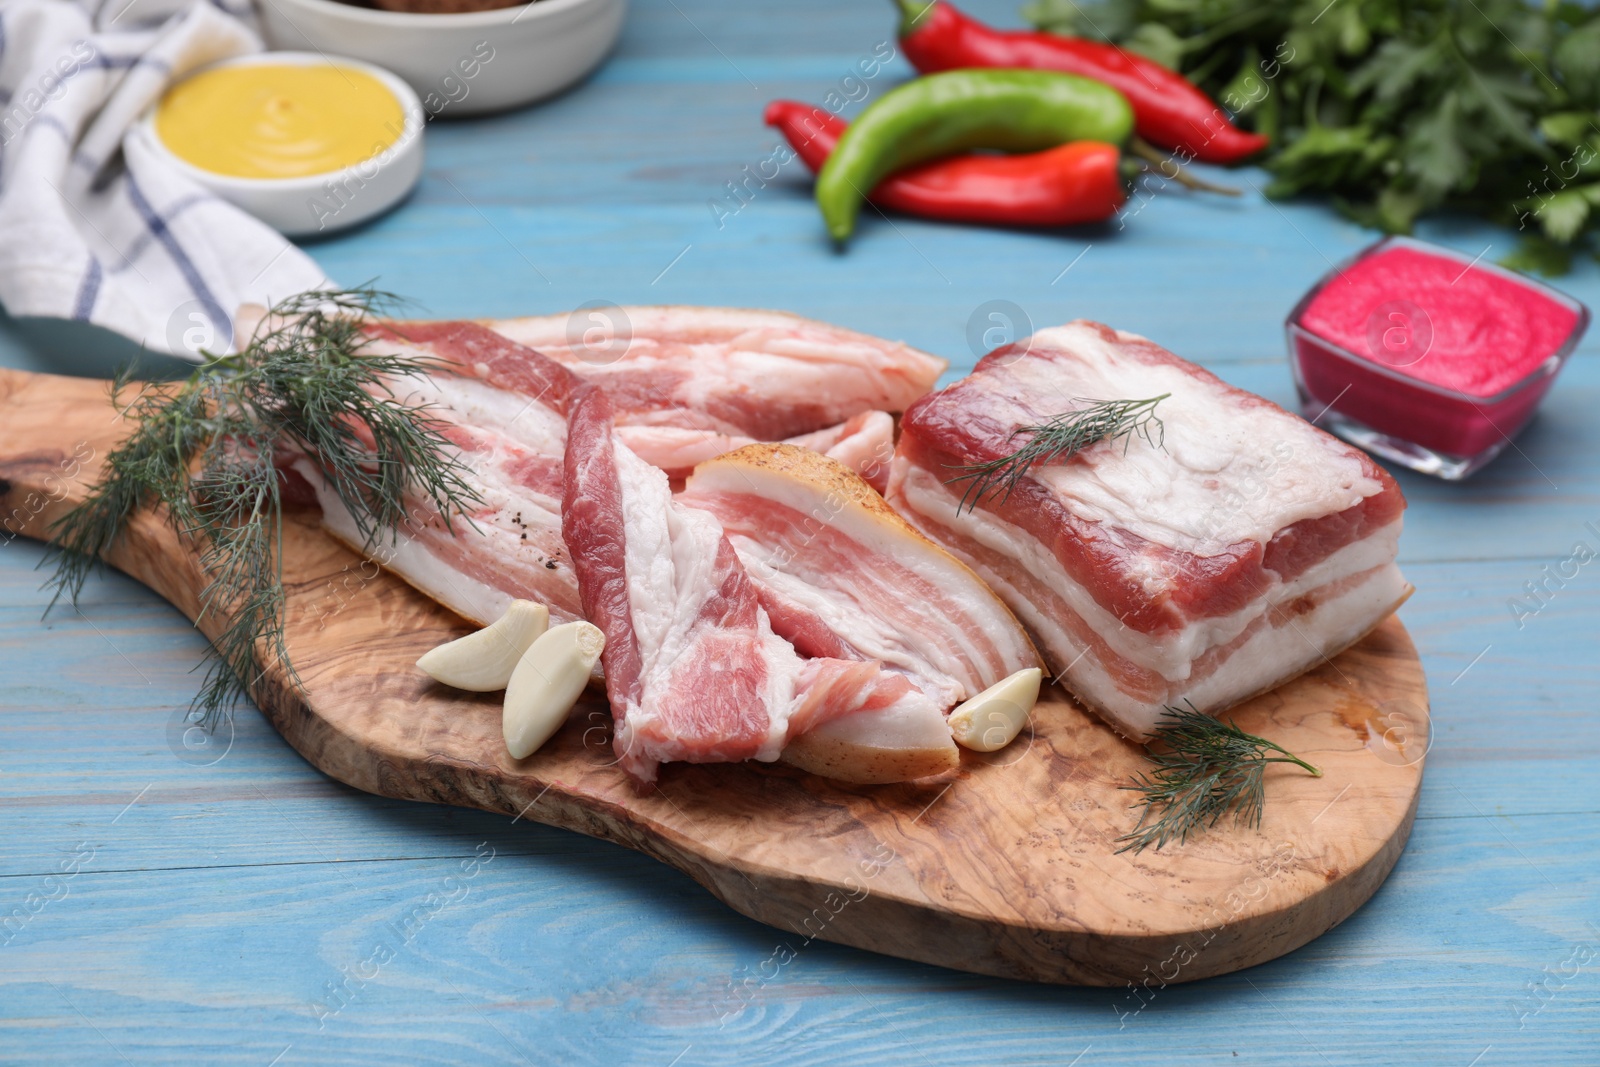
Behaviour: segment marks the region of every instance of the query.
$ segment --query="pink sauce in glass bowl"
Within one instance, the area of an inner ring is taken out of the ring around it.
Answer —
[[[1492,459],[1529,420],[1589,322],[1585,306],[1544,284],[1450,250],[1407,238],[1388,238],[1366,249],[1319,281],[1298,304],[1286,322],[1293,369],[1305,416],[1365,449],[1417,470],[1452,480],[1464,478]]]

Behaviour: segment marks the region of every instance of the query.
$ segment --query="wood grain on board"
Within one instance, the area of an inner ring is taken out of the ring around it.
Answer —
[[[640,796],[612,762],[608,713],[600,701],[583,702],[548,746],[525,761],[511,761],[501,742],[498,696],[462,694],[434,684],[412,666],[421,652],[468,629],[458,618],[331,540],[303,516],[285,531],[288,649],[305,689],[297,692],[281,665],[270,665],[254,695],[268,719],[308,761],[339,781],[386,796],[505,812],[624,844],[683,870],[736,910],[786,931],[969,971],[1039,981],[1099,985],[1182,982],[1252,966],[1290,951],[1340,922],[1370,897],[1395,863],[1412,826],[1427,745],[1427,694],[1417,655],[1403,627],[1393,617],[1351,651],[1232,713],[1240,726],[1278,741],[1324,770],[1321,779],[1284,766],[1268,770],[1268,803],[1260,829],[1229,826],[1160,852],[1116,854],[1116,839],[1133,823],[1125,783],[1145,765],[1139,752],[1055,690],[1035,710],[1032,729],[998,754],[965,753],[961,770],[944,779],[886,787],[841,787],[784,766],[669,765],[656,792]],[[128,424],[109,406],[105,382],[0,371],[0,527],[37,538],[79,498]],[[160,518],[141,514],[109,560],[195,618],[201,580],[194,560]]]

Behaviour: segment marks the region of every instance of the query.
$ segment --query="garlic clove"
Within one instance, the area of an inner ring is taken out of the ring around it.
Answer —
[[[523,759],[537,750],[559,729],[590,680],[591,674],[604,646],[604,635],[598,628],[584,621],[555,626],[541,635],[523,655],[508,681],[503,709],[503,734],[507,748],[513,759]]]
[[[549,613],[546,606],[531,601],[514,600],[499,620],[478,631],[430,650],[417,661],[417,666],[439,682],[467,691],[488,692],[504,689],[523,655],[548,628]]]
[[[1042,680],[1042,671],[1036,667],[1018,671],[961,704],[949,716],[948,723],[955,741],[964,747],[978,752],[992,752],[1003,748],[1015,738],[1025,724],[1038,698]]]

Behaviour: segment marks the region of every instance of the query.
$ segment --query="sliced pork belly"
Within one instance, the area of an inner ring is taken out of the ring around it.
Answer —
[[[539,352],[509,340],[478,323],[462,321],[375,322],[366,332],[375,351],[401,351],[437,367],[437,378],[480,382],[483,387],[469,393],[473,419],[484,419],[503,432],[526,439],[530,446],[545,449],[552,443],[548,420],[538,422],[540,408],[554,413],[560,426],[558,443],[565,443],[565,403],[582,382],[561,363]],[[524,422],[523,415],[531,415],[535,421]],[[433,398],[448,404],[453,398]]]
[[[568,359],[565,365],[478,322],[420,322],[384,323],[372,328],[373,343],[428,358],[447,376],[476,379],[508,396],[497,403],[479,402],[478,413],[493,419],[495,428],[542,449],[549,443],[538,425],[521,417],[529,405],[568,395],[579,380],[591,376],[614,400],[632,404],[632,412],[618,415],[616,433],[635,454],[680,480],[700,462],[752,443],[788,436],[791,442],[839,458],[881,488],[886,481],[893,446],[894,422],[889,412],[839,397],[803,418],[775,378],[762,378],[764,389],[752,390],[738,378],[718,379],[737,365],[739,352],[707,353],[706,343],[690,344],[634,337],[641,350],[667,350],[651,359],[694,366],[693,382],[685,382],[702,400],[673,397],[659,374],[639,370],[647,360],[619,361],[639,373],[608,372],[600,376],[582,359],[573,358],[564,341],[548,350]],[[894,402],[896,412],[929,389],[944,364],[907,348],[839,330],[858,341],[840,342],[839,358],[863,360],[855,373],[836,371],[835,385],[864,390],[863,381],[889,377],[889,371],[871,364],[897,358],[914,371],[902,380],[890,379],[878,393],[866,392]],[[735,404],[744,405],[738,427],[707,413]],[[775,317],[768,313],[737,313],[711,310],[708,315]],[[662,389],[656,401],[641,399],[641,390]],[[668,309],[691,320],[701,309]],[[759,367],[745,368],[745,376],[760,378]],[[792,437],[780,430],[790,425],[802,426]],[[835,328],[793,320],[823,332]],[[524,323],[554,322],[554,318],[517,320]],[[769,339],[765,343],[784,350],[784,343]],[[841,413],[833,424],[825,416]]]
[[[886,488],[894,447],[895,421],[887,412],[869,411],[855,417],[837,427],[790,439],[789,443],[821,453],[841,463],[859,475],[880,495]]]
[[[471,526],[458,517],[452,532],[429,501],[414,500],[405,533],[368,553],[425,593],[468,619],[487,624],[498,618],[511,599],[526,598],[546,603],[563,620],[581,617],[576,581],[559,530],[567,399],[582,382],[561,364],[474,322],[378,323],[370,331],[373,345],[423,357],[438,368],[428,377],[410,377],[391,383],[397,398],[423,406],[444,423],[485,503],[469,517]],[[882,411],[867,411],[801,438],[808,446],[835,451],[863,467],[886,476],[893,435],[893,419]],[[690,468],[702,459],[751,442],[749,437],[723,437],[700,430],[658,424],[624,428],[657,439],[653,461],[665,468]],[[358,550],[363,549],[354,521],[306,463],[302,471],[323,506],[325,528]]]
[[[896,342],[891,342],[842,328],[777,312],[693,307],[623,307],[628,326],[627,348],[617,353],[587,349],[567,314],[495,321],[486,324],[505,337],[552,357],[584,380],[602,387],[612,400],[618,426],[671,426],[767,441],[780,440],[833,427],[867,411],[899,412],[931,389],[946,362]]]
[[[906,689],[897,679],[885,679],[878,663],[828,658],[802,661],[790,644],[774,634],[755,588],[714,515],[673,501],[666,474],[635,456],[614,434],[610,402],[603,391],[584,387],[571,405],[564,471],[563,534],[573,553],[585,616],[607,633],[603,662],[615,726],[615,747],[620,765],[642,783],[652,782],[662,761],[712,762],[778,758],[795,726],[817,726],[863,707],[899,699]]]
[[[1037,655],[1016,617],[970,568],[915,530],[857,475],[836,461],[790,444],[752,445],[698,466],[677,500],[714,514],[756,585],[775,631],[806,655],[878,661],[903,673],[944,711],[1016,671],[1038,664]]]
[[[740,448],[758,443],[755,438],[663,425],[618,425],[615,434],[641,459],[666,471],[672,479],[682,481],[699,464]],[[885,485],[893,452],[894,423],[891,414],[879,411],[867,411],[833,427],[791,438],[788,443],[810,449],[838,460],[880,488]]]
[[[445,340],[438,349],[473,361],[474,376],[460,375],[461,364],[434,355],[439,369],[428,377],[405,377],[388,383],[397,399],[426,408],[454,449],[482,503],[448,525],[430,500],[410,496],[407,521],[395,536],[364,547],[353,519],[307,460],[293,466],[310,484],[322,508],[324,529],[463,617],[487,626],[499,618],[513,599],[531,599],[547,605],[553,617],[564,622],[582,618],[576,575],[561,536],[562,459],[565,449],[567,396],[581,384],[556,362],[510,344],[472,345],[479,333],[498,343],[494,335],[471,324],[429,324],[428,338]]]
[[[364,551],[424,593],[468,619],[487,625],[499,617],[513,598],[544,602],[562,622],[582,617],[577,582],[561,536],[562,458],[566,449],[566,399],[583,383],[563,366],[474,322],[416,322],[377,324],[371,330],[373,345],[426,358],[436,369],[430,376],[405,378],[389,383],[397,399],[426,408],[442,423],[483,502],[471,515],[457,518],[451,529],[428,500],[412,499],[405,529],[395,538],[364,550],[355,522],[308,462],[295,464],[322,506],[325,529],[358,551]],[[876,434],[876,452],[886,457],[892,448],[892,419],[882,412],[868,412],[812,436],[820,447],[857,448],[863,434]],[[700,459],[749,442],[748,437],[719,442],[703,431],[656,427],[636,427],[644,433],[673,433],[700,443]],[[664,467],[677,461],[664,453],[658,457]]]
[[[1166,706],[1187,701],[1212,713],[1280,684],[1355,642],[1389,614],[1411,591],[1394,563],[1405,501],[1393,479],[1365,455],[1261,398],[1237,389],[1143,338],[1080,320],[986,355],[970,377],[913,405],[904,417],[887,496],[893,507],[984,576],[1031,630],[1051,667],[1078,697],[1130,738],[1148,738]],[[1009,493],[991,492],[964,509],[957,468],[1005,457],[1026,442],[1017,427],[1041,424],[1088,399],[1143,399],[1162,395],[1160,448],[1141,440],[1100,442],[1064,462],[1035,467]]]

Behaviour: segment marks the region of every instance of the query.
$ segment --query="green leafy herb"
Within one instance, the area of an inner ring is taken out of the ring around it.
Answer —
[[[1014,453],[983,463],[953,467],[961,473],[947,480],[949,484],[969,482],[958,507],[974,509],[986,494],[1003,491],[1002,503],[1025,475],[1039,465],[1065,460],[1090,445],[1103,440],[1123,440],[1125,451],[1133,436],[1141,437],[1155,448],[1164,444],[1164,423],[1153,413],[1156,406],[1172,394],[1139,400],[1100,400],[1076,398],[1081,407],[1057,416],[1042,425],[1023,426],[1012,432],[1010,440],[1022,434],[1030,435],[1029,441]]]
[[[1350,217],[1389,232],[1408,232],[1422,215],[1446,210],[1470,213],[1517,228],[1526,247],[1514,254],[1514,265],[1552,273],[1565,269],[1572,249],[1600,255],[1600,19],[1600,9],[1564,0],[1532,5],[1519,0],[1317,0],[1031,0],[1023,14],[1044,29],[1118,43],[1183,72],[1246,126],[1272,138],[1261,163],[1272,176],[1268,196],[1326,195]]]
[[[1184,842],[1191,833],[1214,826],[1231,811],[1237,823],[1258,827],[1264,800],[1264,770],[1271,763],[1293,763],[1319,778],[1320,770],[1267,739],[1243,732],[1235,725],[1199,712],[1191,704],[1186,710],[1168,706],[1147,753],[1156,768],[1123,788],[1143,792],[1141,817],[1132,831],[1117,840],[1125,843],[1117,852],[1140,851],[1152,845],[1158,850],[1170,841]]]
[[[363,327],[369,316],[398,302],[388,294],[364,288],[347,291],[311,291],[274,306],[263,329],[238,354],[213,356],[177,386],[148,385],[121,411],[137,428],[108,455],[104,473],[85,501],[54,524],[54,573],[46,584],[75,603],[86,580],[138,509],[159,506],[178,533],[196,547],[208,583],[200,594],[201,614],[226,619],[191,715],[209,727],[259,679],[257,664],[281,663],[298,686],[285,646],[281,545],[282,509],[276,454],[288,452],[307,455],[350,511],[369,547],[404,520],[406,491],[417,491],[448,517],[478,499],[427,407],[404,404],[392,391],[392,379],[427,373],[427,362],[414,357],[370,352]],[[115,403],[129,384],[126,373],[112,386]]]

